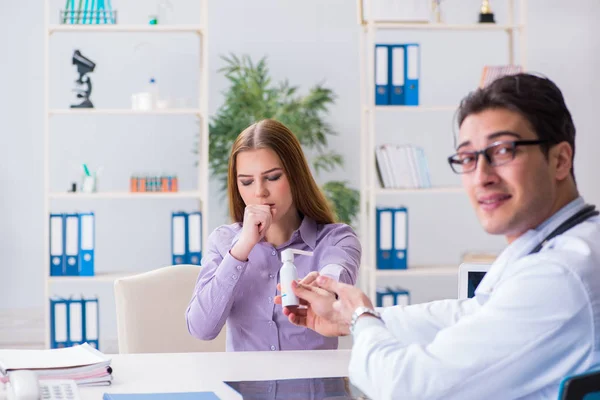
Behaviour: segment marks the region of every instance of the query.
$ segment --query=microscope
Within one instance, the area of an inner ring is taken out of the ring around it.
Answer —
[[[79,78],[75,82],[79,85],[85,85],[84,89],[77,88],[73,90],[78,92],[76,97],[84,100],[79,104],[71,105],[71,108],[92,108],[94,107],[89,98],[91,94],[92,88],[91,80],[86,74],[94,71],[96,64],[81,54],[80,50],[75,50],[72,59],[72,64],[77,66],[77,70],[79,74]]]

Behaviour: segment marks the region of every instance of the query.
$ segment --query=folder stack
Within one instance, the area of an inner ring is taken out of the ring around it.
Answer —
[[[410,292],[404,288],[398,287],[380,287],[376,289],[376,298],[377,307],[386,307],[399,305],[406,306],[410,305],[411,302],[410,297]]]
[[[408,241],[408,213],[405,207],[397,208],[377,208],[376,215],[377,219],[376,223],[377,269],[407,269]]]
[[[10,371],[26,369],[35,369],[40,380],[55,379],[68,379],[75,380],[78,386],[110,385],[112,380],[112,368],[110,367],[111,359],[99,351],[85,343],[70,348],[43,350],[30,350],[0,349],[0,383],[8,383]]]
[[[63,298],[54,297],[50,299],[50,344],[51,348],[65,348],[86,343],[94,348],[99,349],[99,304],[97,298],[89,299],[83,298],[77,299],[71,298],[67,299]]]
[[[412,42],[411,44],[375,44],[375,105],[419,106],[420,45]]]
[[[427,188],[431,187],[431,183],[428,166],[424,151],[421,147],[410,145],[402,145],[384,144],[376,147],[376,163],[381,185],[385,188]]]
[[[198,211],[188,213],[182,211],[172,212],[172,235],[171,233],[172,261],[172,265],[185,264],[200,265],[202,257],[202,214]]]
[[[86,213],[58,214],[50,214],[50,234],[49,238],[50,260],[50,276],[94,276],[95,224],[95,217],[93,212]]]

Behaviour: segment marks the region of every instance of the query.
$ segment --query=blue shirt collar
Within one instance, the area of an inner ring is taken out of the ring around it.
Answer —
[[[539,232],[546,230],[547,227],[552,227],[551,231],[569,218],[581,209],[582,209],[585,204],[584,199],[580,196],[575,199],[560,209],[554,214],[549,218],[540,224],[535,230]]]

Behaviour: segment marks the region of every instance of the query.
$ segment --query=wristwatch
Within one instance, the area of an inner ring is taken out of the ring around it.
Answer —
[[[350,327],[350,331],[353,333],[355,325],[358,320],[359,317],[364,314],[368,314],[371,315],[376,318],[383,321],[380,314],[376,311],[374,309],[362,306],[357,308],[354,312],[352,316]]]

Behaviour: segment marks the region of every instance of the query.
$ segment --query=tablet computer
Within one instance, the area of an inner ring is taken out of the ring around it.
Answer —
[[[320,378],[288,379],[256,381],[226,381],[225,383],[241,395],[244,400],[305,400],[309,399],[362,400],[371,400],[351,383],[348,377],[322,377]]]
[[[490,264],[478,263],[464,263],[459,266],[458,283],[458,299],[465,299],[474,297],[475,290],[483,278],[490,267]]]

